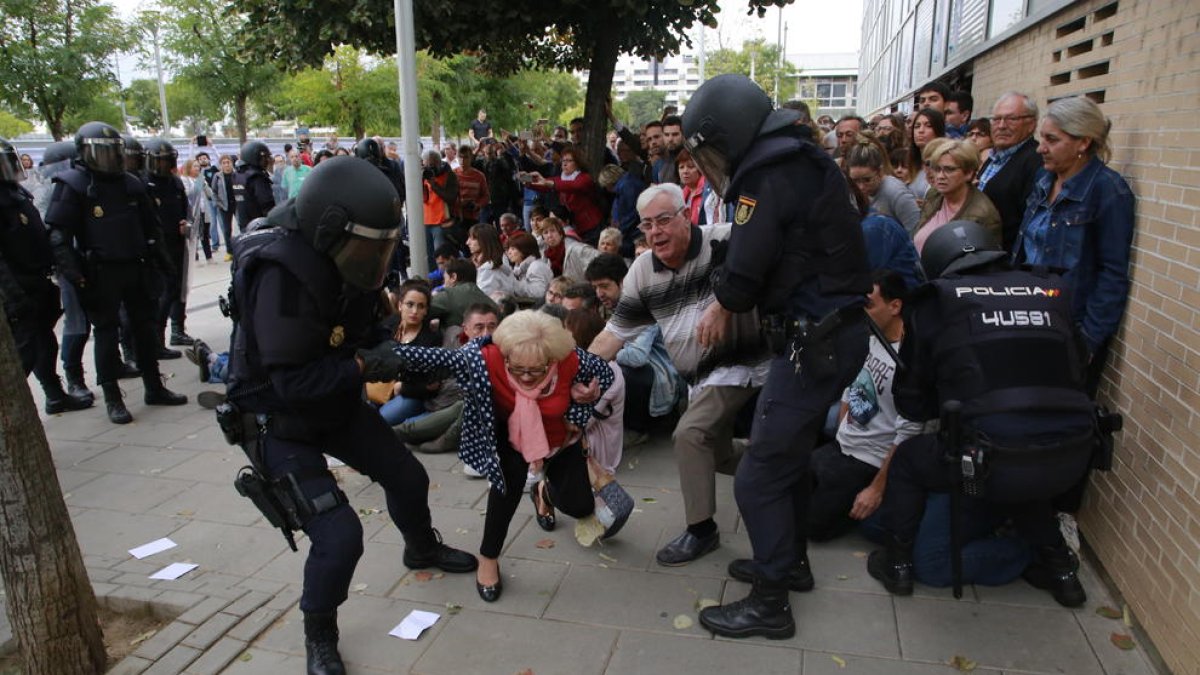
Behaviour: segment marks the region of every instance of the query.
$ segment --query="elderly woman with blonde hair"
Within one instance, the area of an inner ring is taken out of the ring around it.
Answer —
[[[613,384],[613,373],[603,360],[575,346],[573,338],[558,319],[543,313],[525,310],[505,318],[492,336],[479,337],[457,351],[399,345],[393,348],[399,374],[447,371],[456,378],[463,392],[464,406],[459,455],[462,461],[484,475],[490,483],[476,586],[481,599],[494,603],[504,589],[498,559],[512,519],[520,502],[527,471],[545,476],[530,490],[542,529],[554,529],[554,507],[580,520],[595,513],[595,495],[614,505],[604,536],[613,536],[632,510],[632,502],[619,486],[594,495],[581,433],[592,416],[594,402]],[[614,492],[624,496],[618,505]]]
[[[978,149],[971,141],[937,138],[928,143],[922,153],[934,187],[928,194],[921,211],[920,224],[914,235],[914,243],[918,252],[922,251],[925,242],[932,233],[947,223],[962,220],[975,222],[982,226],[992,237],[996,246],[1001,244],[1001,219],[998,211],[989,198],[974,186],[973,181],[980,164]]]

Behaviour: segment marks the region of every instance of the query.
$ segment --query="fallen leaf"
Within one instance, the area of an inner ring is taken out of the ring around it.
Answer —
[[[239,660],[243,662],[247,662],[251,661],[253,657],[252,653],[247,651],[240,655]]]
[[[1131,635],[1113,632],[1110,637],[1111,642],[1117,647],[1122,650],[1133,650],[1136,645]]]
[[[653,497],[645,497],[641,500],[646,503],[656,503],[657,499]]]
[[[433,574],[432,578],[436,580],[437,579],[441,579],[445,577],[445,575],[443,572],[439,572]]]
[[[380,513],[381,511],[375,508],[359,508],[358,512],[360,516],[367,516]]]
[[[519,671],[515,674],[517,675],[534,675],[534,672],[530,669],[525,669],[523,670]]]
[[[157,629],[152,629],[137,636],[128,644],[131,646],[135,646],[145,641],[157,633]]]
[[[1124,624],[1128,627],[1132,627],[1133,625],[1128,605],[1123,605],[1122,615]]]
[[[353,586],[352,589],[355,593],[360,593],[368,588],[368,584],[364,583],[360,583]]]
[[[718,606],[720,603],[716,600],[709,598],[700,598],[695,602],[695,607],[698,612],[704,609],[709,607]]]
[[[181,516],[188,517],[195,515],[195,512],[192,510],[182,510],[177,512],[177,515]]]
[[[540,549],[552,549],[555,545],[555,541],[552,539],[546,538],[540,540],[536,542],[535,546]]]
[[[424,582],[431,580],[433,577],[433,573],[426,571],[419,571],[414,573],[414,578],[419,581]]]
[[[602,559],[615,564],[618,563],[618,560],[614,558],[603,553],[599,553],[598,556]]]
[[[831,655],[831,659],[837,664],[839,668],[845,668],[847,664],[844,659],[836,655]]]
[[[576,521],[574,535],[578,543],[583,547],[588,548],[594,545],[603,534],[605,530],[604,525],[597,520],[593,514]]]
[[[462,610],[462,606],[452,603],[446,603],[447,614],[452,615],[456,615]]]
[[[960,672],[969,672],[974,671],[978,664],[974,661],[966,657],[958,655],[955,655],[948,664]]]
[[[851,554],[857,558],[864,559],[868,557],[868,553],[864,551],[856,551]]]
[[[440,488],[440,484],[438,483],[430,483],[428,489],[431,490],[436,490]]]
[[[673,624],[674,628],[678,630],[685,630],[693,626],[693,620],[687,615],[681,614],[674,617]]]
[[[456,530],[455,530],[457,534],[464,535],[469,533],[469,529],[465,528],[456,528]]]
[[[1109,606],[1101,606],[1096,609],[1096,614],[1109,619],[1119,619],[1123,616],[1121,611]]]
[[[844,581],[849,579],[850,578],[846,575],[837,575],[837,580]]]

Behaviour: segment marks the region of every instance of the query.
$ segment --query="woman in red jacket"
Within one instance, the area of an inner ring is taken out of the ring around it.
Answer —
[[[546,178],[537,173],[532,174],[532,181],[529,185],[532,189],[543,192],[552,190],[557,192],[561,203],[570,210],[576,232],[585,242],[595,246],[598,240],[603,219],[603,211],[598,201],[598,193],[595,183],[573,148],[565,148],[561,154],[561,175],[554,177]]]

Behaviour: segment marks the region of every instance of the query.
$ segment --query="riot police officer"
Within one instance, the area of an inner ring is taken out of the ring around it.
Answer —
[[[171,143],[163,139],[155,138],[145,143],[148,175],[147,189],[155,205],[163,231],[163,242],[168,254],[174,265],[165,276],[165,288],[158,307],[157,336],[163,336],[162,346],[166,344],[165,332],[168,318],[171,324],[169,344],[175,346],[189,346],[195,342],[185,331],[186,310],[183,285],[186,276],[185,271],[190,262],[187,255],[190,226],[187,221],[188,201],[185,188],[175,172],[179,155]]]
[[[86,397],[72,397],[64,390],[56,370],[58,346],[53,329],[62,313],[58,288],[49,280],[53,259],[47,232],[31,194],[19,184],[26,177],[16,150],[7,140],[0,138],[0,297],[18,352],[25,375],[35,373],[45,393],[45,413],[54,414],[91,407],[93,401]]]
[[[156,255],[161,265],[161,228],[142,181],[124,171],[124,143],[116,129],[102,122],[88,122],[77,131],[75,141],[80,160],[77,166],[54,177],[55,186],[46,217],[56,264],[67,281],[73,284],[95,332],[95,357],[98,382],[103,390],[109,419],[121,425],[132,421],[117,381],[121,366],[118,338],[118,312],[123,304],[133,326],[138,365],[145,385],[144,400],[147,405],[183,405],[188,397],[171,392],[162,384],[156,356],[158,342],[154,336],[154,299],[146,289]]]
[[[136,367],[136,348],[134,344],[134,332],[127,309],[123,305],[119,311],[118,337],[123,361],[119,379],[128,379],[140,377],[142,372]],[[144,184],[148,185],[149,179],[146,169],[146,152],[142,143],[130,134],[122,134],[125,171],[135,176]],[[157,357],[160,361],[181,358],[183,354],[176,350],[167,349],[165,344],[159,344]],[[152,298],[161,296],[164,282],[158,275],[154,277],[148,287]]]
[[[430,520],[427,471],[361,396],[365,373],[379,366],[354,355],[378,319],[378,293],[399,234],[399,198],[390,182],[375,166],[355,157],[336,157],[321,162],[305,180],[297,197],[272,210],[263,227],[254,227],[235,242],[234,298],[238,320],[231,356],[228,402],[238,410],[219,409],[224,429],[233,414],[243,419],[241,445],[250,457],[272,503],[286,505],[285,533],[302,528],[311,541],[300,604],[304,620],[309,673],[344,673],[338,650],[337,609],[346,599],[354,569],[363,550],[361,522],[327,468],[323,453],[331,455],[383,485],[390,515],[406,542],[403,563],[410,568],[437,567],[448,572],[471,572],[478,566],[474,555],[445,546]]]
[[[390,181],[397,192],[402,204],[405,200],[405,182],[401,164],[387,157],[385,150],[377,138],[367,137],[357,143],[354,149],[355,156],[364,159],[378,167]],[[407,269],[409,255],[408,236],[407,226],[401,218],[402,236],[397,246],[389,269],[399,277],[404,277]]]
[[[748,598],[702,611],[699,622],[714,633],[732,637],[758,635],[779,639],[791,637],[796,629],[788,600],[789,585],[807,591],[813,584],[803,544],[809,485],[809,458],[828,409],[861,368],[868,350],[863,304],[872,287],[858,213],[853,206],[844,177],[826,153],[797,134],[797,111],[772,109],[769,97],[748,78],[738,75],[721,75],[706,82],[694,94],[683,117],[683,134],[690,154],[718,193],[735,208],[733,231],[724,262],[714,283],[715,298],[696,327],[701,345],[718,343],[732,313],[757,309],[776,356],[770,362],[767,380],[760,394],[748,450],[743,454],[735,479],[735,496],[753,547],[753,560],[736,560],[728,566],[730,575],[754,583]]]
[[[123,156],[124,154],[124,165],[125,171],[136,176],[144,181],[146,178],[146,152],[144,146],[133,136],[129,134],[122,134],[122,139],[124,143]]]
[[[901,356],[908,369],[898,372],[894,389],[897,408],[907,420],[926,421],[938,418],[943,406],[961,413],[943,415],[942,433],[917,436],[898,446],[889,467],[888,485],[880,511],[888,535],[887,548],[870,554],[868,572],[893,593],[906,596],[913,592],[913,540],[924,511],[926,491],[946,492],[959,489],[1005,508],[1022,536],[1034,546],[1034,561],[1023,574],[1032,585],[1050,591],[1059,603],[1070,608],[1082,605],[1087,598],[1076,576],[1078,560],[1065,544],[1050,500],[1076,483],[1089,466],[1096,443],[1093,406],[1084,390],[1085,353],[1070,314],[1070,295],[1060,276],[1045,271],[1010,269],[982,227],[970,221],[952,221],[930,235],[922,251],[922,265],[931,280],[910,301]]]
[[[233,191],[239,227],[243,232],[254,219],[266,216],[275,205],[270,175],[273,159],[269,147],[261,141],[248,141],[242,147],[240,153],[240,162],[233,175]]]

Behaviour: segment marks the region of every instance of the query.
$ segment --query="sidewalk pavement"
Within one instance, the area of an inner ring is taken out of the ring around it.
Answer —
[[[1117,606],[1090,567],[1080,572],[1090,601],[1075,612],[1058,606],[1048,594],[1020,582],[1001,588],[968,587],[957,602],[948,590],[920,587],[911,598],[893,598],[865,572],[865,555],[873,545],[856,536],[809,547],[818,588],[792,597],[798,634],[786,641],[715,639],[695,621],[701,602],[740,599],[749,587],[725,577],[728,561],[749,555],[750,544],[734,505],[731,478],[718,477],[722,548],[689,566],[668,569],[655,564],[654,553],[682,529],[683,514],[669,438],[661,437],[626,453],[618,477],[637,501],[637,510],[616,541],[587,550],[574,541],[572,519],[563,515],[554,534],[540,531],[527,504],[517,513],[501,563],[506,589],[499,603],[484,604],[475,593],[472,576],[410,572],[401,564],[402,540],[386,514],[382,489],[346,467],[334,470],[363,523],[367,544],[354,578],[350,598],[340,610],[341,651],[351,673],[508,674],[742,673],[826,675],[957,672],[948,664],[956,655],[977,663],[976,673],[1068,673],[1072,675],[1136,675],[1154,672],[1140,648],[1121,652],[1109,639],[1130,629],[1095,612],[1102,605]],[[97,596],[114,607],[148,605],[178,617],[113,668],[112,673],[272,674],[305,672],[299,596],[307,542],[298,534],[299,553],[294,553],[231,483],[245,455],[224,443],[211,411],[196,406],[195,394],[206,389],[187,360],[162,362],[168,386],[192,398],[185,408],[149,408],[141,404],[141,382],[122,382],[135,423],[120,427],[107,422],[99,395],[95,409],[43,418],[64,494]],[[419,455],[431,478],[429,498],[435,524],[450,544],[475,552],[481,534],[487,486],[465,477],[456,456]],[[195,268],[187,330],[219,350],[227,346],[229,330],[214,301],[228,286],[228,263]],[[415,642],[387,635],[413,609],[436,612],[442,617]],[[139,561],[126,551],[162,537],[171,537],[179,547]],[[198,568],[174,582],[146,578],[170,562],[198,563]],[[89,378],[95,377],[89,349],[85,362]]]

